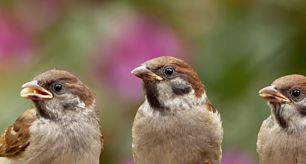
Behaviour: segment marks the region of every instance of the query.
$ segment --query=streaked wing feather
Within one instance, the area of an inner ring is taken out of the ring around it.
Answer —
[[[26,147],[30,144],[29,140],[30,136],[29,128],[32,122],[34,121],[35,117],[35,109],[30,109],[26,111],[15,121],[15,123],[8,127],[2,135],[0,139],[0,157],[8,157],[17,155],[27,148]]]

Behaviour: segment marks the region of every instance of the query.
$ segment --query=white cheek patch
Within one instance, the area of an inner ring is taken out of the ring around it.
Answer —
[[[83,101],[80,101],[78,105],[79,108],[85,108],[86,105],[85,104]]]
[[[159,99],[162,101],[167,101],[167,100],[172,98],[176,96],[175,94],[174,96],[173,90],[171,84],[183,85],[187,86],[190,84],[184,80],[178,77],[169,81],[159,82],[161,83],[157,84],[157,89],[159,93]]]
[[[78,97],[75,97],[77,98],[73,98],[76,100],[73,100],[77,102],[76,107],[81,108],[85,108],[86,106],[84,102]]]
[[[305,103],[306,105],[306,98],[305,98],[296,104],[300,105],[299,106],[303,107],[304,105]]]
[[[164,101],[171,98],[173,94],[172,91],[171,87],[170,87],[168,82],[162,82],[158,84],[157,83],[158,98],[162,101]]]
[[[77,96],[73,95],[69,95],[69,100],[70,98],[69,102],[70,100],[70,104],[74,104],[72,105],[79,108],[85,108],[86,106],[84,102]]]
[[[282,110],[282,114],[281,114],[284,119],[288,122],[289,128],[289,129],[294,130],[301,130],[305,128],[306,126],[306,119],[300,112],[298,108],[297,110],[297,106],[303,106],[304,103],[306,103],[306,99],[301,101],[295,104],[291,103],[289,104],[285,104],[281,107],[284,109]],[[272,109],[274,107],[270,104],[269,104]]]
[[[196,98],[194,89],[191,89],[191,91],[189,93],[181,95],[177,95],[173,93],[173,90],[170,84],[171,83],[181,84],[187,86],[190,84],[184,80],[180,78],[177,78],[173,79],[169,82],[161,82],[157,85],[157,89],[159,94],[159,101],[163,102],[163,105],[169,108],[170,106],[171,108],[170,110],[175,109],[173,110],[182,109],[189,109],[193,107],[193,106],[197,106],[202,104],[206,102],[206,94],[203,94],[201,98]]]

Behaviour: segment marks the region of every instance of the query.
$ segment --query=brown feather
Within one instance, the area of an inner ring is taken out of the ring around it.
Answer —
[[[182,60],[174,57],[168,56],[163,56],[161,57],[155,58],[148,61],[144,63],[148,68],[153,69],[153,71],[158,69],[166,65],[171,65],[175,67],[177,72],[187,75],[188,75],[187,78],[188,81],[192,86],[195,91],[196,97],[201,97],[205,90],[205,86],[202,83],[197,73],[196,72],[189,64]]]
[[[60,81],[64,82],[69,89],[74,90],[74,94],[78,95],[83,102],[84,102],[86,106],[90,106],[94,102],[94,98],[93,95],[89,89],[89,88],[84,85],[79,78],[67,71],[54,69],[45,72],[35,77],[34,80],[37,80],[41,84],[48,90],[48,86],[44,86],[56,81]]]
[[[211,102],[211,101],[208,100],[207,104],[206,102],[207,109],[211,112],[215,113],[218,111],[216,109]]]
[[[277,88],[282,89],[287,89],[295,87],[300,87],[305,93],[306,91],[306,85],[305,80],[306,82],[306,76],[295,74],[290,75],[284,76],[275,80],[272,84],[273,85],[277,86]]]
[[[0,157],[7,157],[14,156],[24,151],[29,144],[29,140],[30,136],[29,128],[32,122],[34,121],[35,117],[35,109],[30,109],[26,111],[15,121],[15,123],[7,128],[4,133],[1,137],[0,142]]]

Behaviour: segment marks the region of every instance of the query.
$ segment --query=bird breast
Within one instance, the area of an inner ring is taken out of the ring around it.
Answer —
[[[37,119],[30,128],[31,134],[30,139],[30,143],[21,159],[24,163],[32,163],[30,164],[43,163],[56,164],[63,163],[94,164],[99,164],[99,158],[102,146],[100,142],[99,123],[95,119],[94,112],[88,110],[88,113],[84,115],[76,115],[75,118],[78,121],[72,121],[68,123],[64,124],[55,120],[51,120],[42,118],[42,117]]]
[[[158,159],[160,163],[171,163],[171,161],[179,164],[182,163],[189,163],[193,161],[197,161],[203,160],[201,154],[204,152],[211,152],[216,153],[219,159],[220,148],[222,137],[222,129],[219,114],[211,112],[202,108],[198,109],[181,110],[180,112],[172,112],[168,114],[147,113],[151,110],[146,108],[150,107],[144,104],[139,110],[136,116],[133,128],[133,150],[136,157],[136,161],[139,163],[144,163],[149,164]],[[209,151],[211,148],[216,150]],[[140,157],[142,156],[146,159]]]
[[[281,127],[274,121],[272,117],[270,117],[264,121],[258,135],[257,150],[259,154],[260,164],[268,164],[289,163],[304,164],[306,161],[305,155],[306,153],[306,140],[304,136],[306,135],[305,130],[301,130],[296,131],[296,130],[293,131],[289,129],[285,129]]]

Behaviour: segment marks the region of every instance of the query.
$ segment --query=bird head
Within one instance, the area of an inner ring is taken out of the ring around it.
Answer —
[[[93,96],[89,89],[74,75],[66,71],[53,69],[45,72],[35,77],[31,82],[25,83],[22,87],[21,93],[21,97],[29,99],[33,101],[39,114],[44,117],[57,117],[63,114],[71,113],[75,113],[75,111],[81,111],[87,108],[93,108],[95,101]]]
[[[205,88],[200,79],[198,75],[192,67],[182,60],[172,57],[168,56],[164,56],[149,60],[133,70],[131,73],[143,80],[146,97],[151,107],[157,109],[161,109],[174,108],[183,103],[186,102],[185,105],[189,105],[192,106],[196,104],[206,100]]]
[[[272,113],[281,127],[286,128],[290,126],[306,126],[306,118],[305,120],[306,112],[306,100],[305,96],[306,92],[306,77],[302,75],[298,75],[294,74],[295,75],[289,75],[276,79],[271,85],[264,88],[259,91],[259,95],[267,101],[271,108]]]

